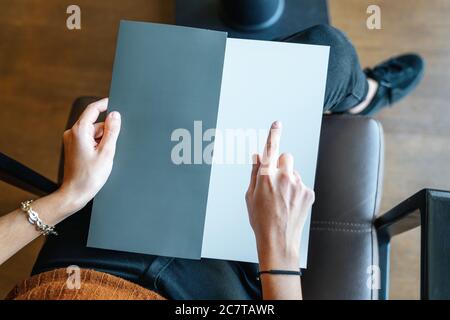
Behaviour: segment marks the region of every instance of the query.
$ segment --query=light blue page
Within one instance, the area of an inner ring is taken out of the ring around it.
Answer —
[[[228,129],[249,129],[263,132],[259,145],[263,146],[271,123],[276,119],[284,123],[280,151],[293,153],[295,160],[295,169],[300,173],[305,184],[310,187],[314,185],[328,64],[329,47],[286,43],[228,39],[227,44],[218,117],[217,130],[223,133]],[[213,161],[221,164],[214,163],[212,168],[202,249],[202,257],[251,262],[257,262],[257,254],[254,236],[249,221],[244,196],[249,183],[251,168],[251,164],[224,164],[226,156],[222,150],[229,151],[225,147],[226,133],[222,144],[216,140]],[[310,218],[308,218],[301,243],[301,259],[299,263],[302,268],[306,268]],[[249,160],[251,154],[251,149],[246,154]]]

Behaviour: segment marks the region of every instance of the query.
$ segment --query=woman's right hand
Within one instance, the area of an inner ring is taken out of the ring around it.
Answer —
[[[93,198],[106,182],[112,170],[114,156],[121,125],[121,120],[119,112],[110,112],[103,123],[96,123],[100,113],[107,110],[108,99],[103,99],[89,105],[72,128],[64,133],[64,176],[62,185],[58,190],[40,199],[35,200],[32,206],[46,224],[55,225],[83,207]],[[20,208],[10,213],[0,217],[0,265],[24,246],[41,234],[38,230],[28,222]]]
[[[263,156],[255,155],[249,188],[246,194],[246,199],[250,221],[255,234],[260,264],[260,270],[281,269],[298,270],[299,264],[299,248],[301,236],[308,212],[314,201],[314,192],[304,185],[299,175],[294,169],[294,160],[291,154],[283,154],[278,158],[281,130],[281,123],[274,122],[270,130]]]

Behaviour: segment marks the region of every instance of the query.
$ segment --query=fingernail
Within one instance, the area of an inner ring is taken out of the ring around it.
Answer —
[[[121,117],[119,112],[115,111],[114,111],[112,112],[111,113],[111,117],[114,119],[120,119],[120,117]]]
[[[273,128],[280,128],[281,126],[281,122],[279,121],[275,121],[272,125]]]

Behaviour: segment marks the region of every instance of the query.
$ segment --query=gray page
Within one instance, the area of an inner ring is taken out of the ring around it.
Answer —
[[[200,259],[211,168],[209,164],[175,165],[171,159],[172,148],[178,143],[171,141],[171,135],[175,129],[182,128],[188,129],[192,136],[192,148],[194,148],[193,121],[203,121],[203,130],[216,127],[226,40],[226,33],[156,24],[122,21],[120,27],[110,94],[109,110],[118,110],[122,115],[122,128],[118,143],[112,174],[104,187],[94,200],[88,242],[88,246],[116,250],[195,259]]]

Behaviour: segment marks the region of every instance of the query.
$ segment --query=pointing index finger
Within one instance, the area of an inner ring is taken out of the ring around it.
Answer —
[[[264,151],[262,162],[262,168],[268,170],[269,172],[265,172],[266,174],[272,171],[272,170],[277,168],[277,162],[278,158],[280,141],[281,137],[282,125],[280,121],[275,121],[272,125],[270,130],[268,136],[266,144]]]

